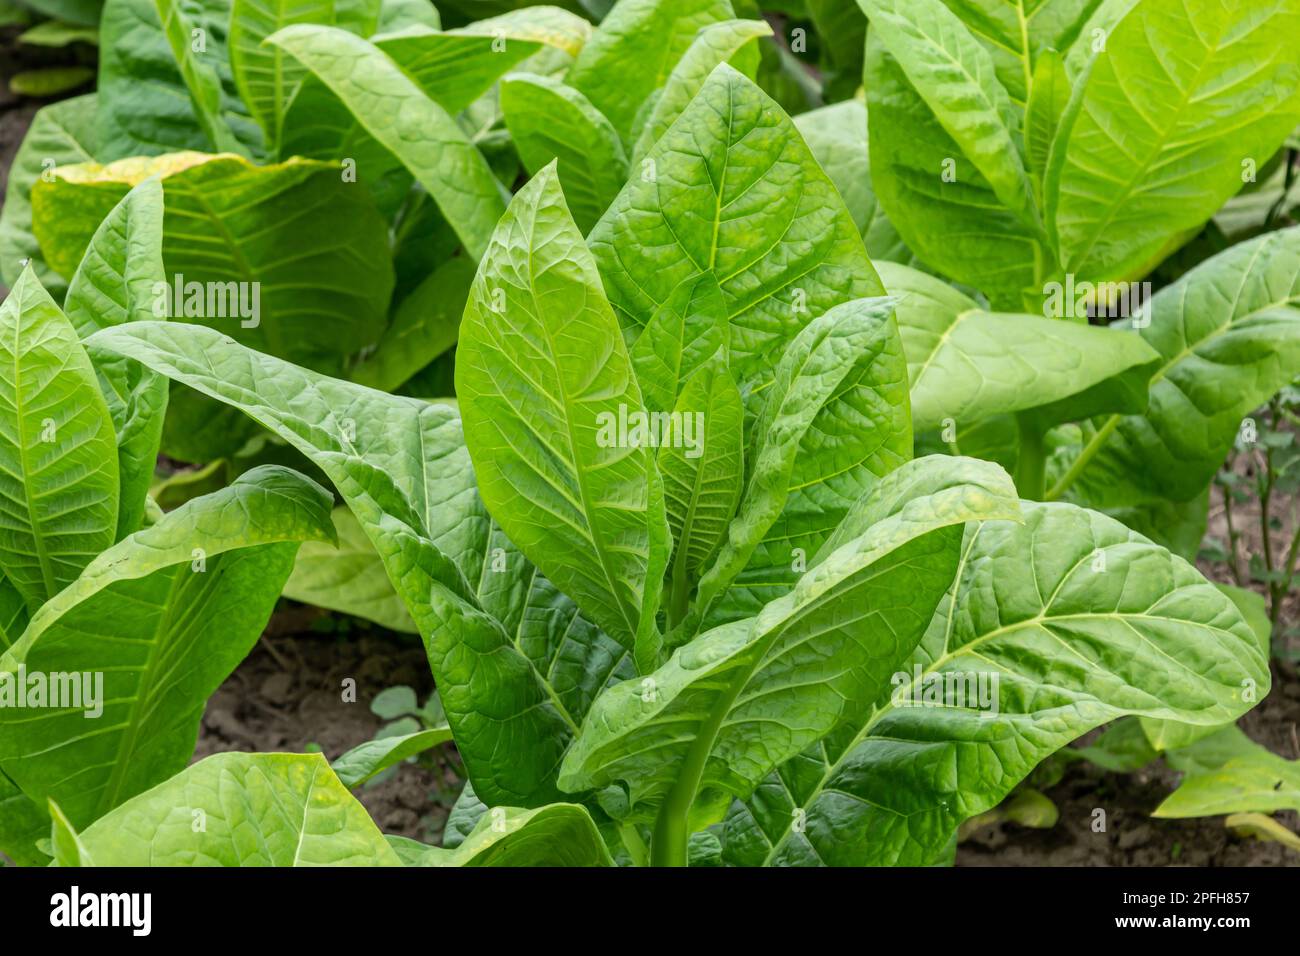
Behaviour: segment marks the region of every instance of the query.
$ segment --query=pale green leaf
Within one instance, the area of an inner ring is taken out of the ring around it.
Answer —
[[[1046,189],[1050,223],[1060,248],[1062,270],[1089,279],[1135,279],[1171,250],[1171,241],[1202,224],[1240,188],[1243,158],[1262,163],[1273,154],[1300,120],[1300,94],[1291,38],[1300,32],[1300,1],[1286,0],[1265,6],[1186,3],[1182,0],[1142,0],[1107,35],[1104,51],[1093,56],[1073,123],[1059,135],[1068,137],[1068,147],[1050,172]]]
[[[362,806],[339,781],[322,755],[225,753],[211,756],[119,807],[80,833],[81,866],[89,855],[94,865],[118,867],[161,866],[401,866],[400,861]],[[77,861],[61,855],[59,865],[75,865]],[[204,827],[195,827],[195,820],[202,819]]]
[[[634,151],[634,159],[642,157],[679,117],[719,64],[732,61],[749,42],[772,35],[772,28],[763,20],[727,20],[707,25],[701,29],[665,81],[639,134]]]
[[[506,76],[500,87],[500,104],[506,125],[524,166],[534,176],[557,158],[559,175],[567,203],[579,228],[584,234],[590,230],[620,191],[627,177],[627,159],[621,142],[611,124],[581,93],[554,78],[519,73]]]
[[[452,734],[449,727],[432,728],[401,736],[379,738],[359,745],[341,756],[331,766],[342,784],[350,789],[358,787],[381,772],[419,754],[452,740]]]
[[[1209,725],[1233,720],[1251,706],[1246,688],[1268,689],[1268,663],[1235,605],[1188,564],[1106,517],[1067,505],[1022,503],[1026,524],[990,522],[968,527],[958,576],[912,660],[903,669],[908,677],[844,743],[839,740],[791,806],[772,802],[743,832],[761,831],[765,851],[758,860],[776,864],[926,864],[942,858],[960,822],[994,807],[1042,760],[1088,730],[1128,713]],[[806,822],[799,833],[790,827],[796,817]],[[981,679],[986,695],[976,699]]]
[[[688,805],[718,790],[744,799],[767,774],[846,721],[863,721],[890,678],[911,656],[954,577],[964,522],[1017,517],[1019,508],[1009,477],[995,465],[960,459],[953,475],[954,460],[935,456],[906,465],[911,480],[882,481],[863,507],[879,519],[811,567],[788,594],[768,604],[757,616],[713,629],[685,646],[647,680],[619,684],[598,698],[561,770],[560,785],[572,792],[624,782],[634,811],[643,812],[666,797]]]
[[[291,599],[372,620],[394,631],[416,633],[417,629],[401,597],[395,592],[381,558],[360,524],[348,508],[336,508],[331,517],[338,536],[338,548],[325,543],[306,542],[299,550],[292,573],[285,584],[283,594]]]
[[[72,325],[41,286],[33,271],[27,268],[0,307],[0,362],[6,371],[0,377],[0,568],[22,595],[33,612],[75,579],[92,559],[115,540],[119,502],[119,480],[113,424],[89,358]]]
[[[620,0],[588,41],[568,74],[567,82],[584,94],[609,119],[626,143],[631,143],[637,113],[650,95],[664,85],[678,61],[690,47],[700,29],[716,22],[734,18],[734,13],[729,0]]]
[[[1031,410],[1046,425],[1111,411],[1141,412],[1147,404],[1147,384],[1160,356],[1137,333],[1036,316],[985,312],[936,278],[901,265],[882,263],[879,271],[891,293],[898,297],[897,316],[908,362],[914,428],[919,432],[939,428],[947,418],[961,426],[1004,413]]]
[[[382,50],[365,40],[338,28],[299,24],[278,31],[266,41],[289,52],[325,84],[344,103],[369,134],[394,155],[429,192],[473,258],[481,257],[493,227],[504,210],[500,187],[481,153],[473,146],[451,116],[415,84]]]
[[[36,612],[22,637],[0,659],[0,694],[15,694],[18,675],[70,673],[80,694],[53,706],[0,706],[0,766],[30,797],[57,799],[74,824],[86,825],[130,797],[178,772],[190,760],[206,700],[245,656],[262,631],[290,569],[299,540],[331,536],[328,492],[289,469],[267,466],[247,472],[226,489],[192,501],[98,555],[75,581]]]
[[[556,803],[534,810],[499,807],[487,812],[472,831],[453,849],[430,847],[408,847],[411,854],[406,865],[442,867],[585,867],[614,865],[603,840],[585,807],[574,804]]]
[[[568,212],[553,165],[542,171],[518,194],[496,230],[470,294],[457,353],[456,385],[481,496],[509,539],[601,628],[626,647],[638,647],[653,630],[668,549],[662,489],[651,452],[626,423],[635,415],[646,415],[614,314],[604,298],[596,266]]]
[[[837,304],[883,292],[850,214],[787,116],[764,92],[725,63],[717,68],[675,124],[650,150],[638,171],[591,233],[590,243],[611,301],[627,334],[640,330],[685,278],[711,271],[720,285],[731,329],[731,368],[742,385],[766,378],[790,339],[806,324]]]

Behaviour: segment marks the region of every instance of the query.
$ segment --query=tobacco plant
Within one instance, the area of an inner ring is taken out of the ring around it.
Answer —
[[[659,179],[631,178],[585,240],[568,208],[555,165],[544,168],[517,194],[490,238],[470,292],[457,353],[457,407],[393,396],[310,372],[193,325],[131,321],[97,333],[90,341],[246,412],[321,467],[367,534],[423,638],[450,728],[471,780],[458,818],[481,817],[466,844],[492,833],[524,836],[537,817],[582,818],[621,861],[675,864],[935,863],[950,859],[957,825],[996,804],[1043,758],[1090,728],[1128,713],[1199,726],[1230,722],[1268,688],[1267,654],[1233,602],[1183,561],[1108,517],[1068,504],[1024,501],[998,465],[949,455],[913,458],[908,366],[895,309],[840,198],[785,114],[754,84],[724,64],[646,154]],[[681,430],[654,444],[632,426],[658,413]],[[982,679],[997,689],[982,707],[943,690]],[[705,416],[698,456],[683,438],[687,413]],[[128,809],[142,839],[161,831],[145,805]],[[408,861],[439,852],[397,843]]]
[[[248,471],[229,486],[163,515],[148,498],[167,397],[167,381],[136,363],[83,346],[80,336],[119,322],[151,316],[142,297],[161,274],[162,199],[157,181],[143,183],[99,228],[69,285],[63,310],[54,303],[29,265],[0,308],[0,334],[6,371],[0,385],[0,677],[0,849],[16,862],[35,863],[51,856],[49,806],[54,800],[73,825],[83,826],[183,769],[191,757],[206,700],[246,655],[264,628],[303,539],[330,539],[329,494],[314,482],[290,470],[268,466]]]

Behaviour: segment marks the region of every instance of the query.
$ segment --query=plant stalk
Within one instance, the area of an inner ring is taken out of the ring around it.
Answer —
[[[1020,442],[1016,473],[1016,484],[1019,495],[1026,500],[1043,500],[1045,492],[1045,479],[1046,451],[1043,433],[1029,417],[1022,414],[1017,416]]]
[[[687,574],[685,548],[679,545],[677,556],[672,568],[667,613],[668,629],[671,630],[679,625],[686,616],[689,606],[689,585]]]

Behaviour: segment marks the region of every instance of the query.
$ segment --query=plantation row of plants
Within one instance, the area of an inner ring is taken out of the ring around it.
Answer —
[[[1272,623],[1259,593],[1208,581],[1195,566],[1216,478],[1260,406],[1280,408],[1300,370],[1300,228],[1291,225],[1300,103],[1300,1],[1191,3],[1180,0],[783,0],[635,0],[547,5],[396,0],[40,0],[39,11],[99,29],[97,91],[41,108],[13,164],[0,229],[0,531],[0,852],[26,865],[929,865],[950,863],[964,822],[1039,801],[1042,769],[1076,758],[1127,771],[1161,758],[1186,774],[1157,816],[1231,815],[1237,829],[1300,844],[1270,813],[1300,807],[1298,765],[1250,741],[1234,722],[1270,694]],[[205,703],[255,646],[281,594],[420,635],[439,696],[425,725],[342,755],[222,753],[191,764]],[[354,793],[378,774],[453,741],[467,777],[439,847],[381,832]],[[193,466],[158,484],[159,460]],[[1279,410],[1269,449],[1290,446]]]

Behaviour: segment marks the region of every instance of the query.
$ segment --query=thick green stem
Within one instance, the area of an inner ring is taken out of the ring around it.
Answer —
[[[688,580],[684,548],[679,547],[679,553],[674,563],[671,574],[671,581],[669,589],[668,624],[670,630],[680,624],[686,616],[689,605],[689,593],[690,589]]]
[[[1027,416],[1021,414],[1018,418],[1019,432],[1019,457],[1017,462],[1016,479],[1017,490],[1022,498],[1032,500],[1043,500],[1045,491],[1045,479],[1046,451],[1043,431]]]
[[[634,824],[624,823],[619,826],[619,830],[622,841],[630,856],[634,866],[645,867],[648,863],[648,851],[643,839]]]
[[[650,865],[658,867],[683,867],[688,865],[688,824],[690,803],[683,808],[680,804],[678,787],[674,789],[665,800],[655,824],[651,844]]]
[[[1073,484],[1086,468],[1099,449],[1103,447],[1109,437],[1121,421],[1121,415],[1112,415],[1104,425],[1096,431],[1066,472],[1061,478],[1046,494],[1043,500],[1050,501],[1058,500]]]

